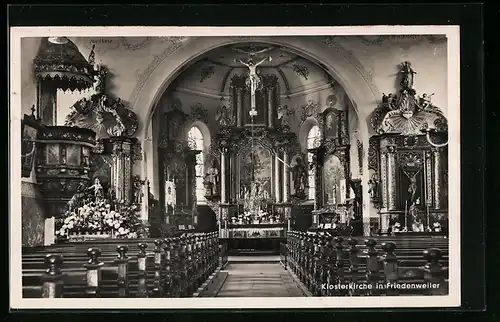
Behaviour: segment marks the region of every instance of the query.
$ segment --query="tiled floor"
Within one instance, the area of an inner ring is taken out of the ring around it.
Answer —
[[[226,280],[218,294],[217,297],[300,297],[304,295],[299,287],[287,271],[278,263],[229,263],[224,271],[228,273]]]

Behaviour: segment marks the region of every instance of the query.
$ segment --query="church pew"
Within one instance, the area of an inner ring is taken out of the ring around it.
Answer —
[[[411,247],[405,244],[405,249],[396,254],[396,244],[384,237],[382,243],[378,248],[376,239],[367,239],[363,245],[355,239],[350,239],[346,241],[341,237],[333,238],[329,236],[292,231],[288,233],[287,244],[281,247],[285,264],[315,296],[352,295],[364,295],[445,294],[447,290],[447,271],[448,261],[447,256],[448,244],[441,241],[437,244],[443,249],[431,248],[421,248],[433,245],[431,241],[425,241],[420,237],[420,243],[413,243]],[[440,286],[432,289],[397,289],[394,287],[404,285],[417,286],[428,285],[427,281]],[[333,286],[333,289],[324,289],[323,284]],[[382,289],[376,289],[375,286],[384,286],[383,283],[389,283]],[[369,284],[373,289],[366,289]]]
[[[114,257],[107,251],[104,258],[98,248],[87,249],[87,259],[81,255],[73,254],[69,251],[71,261],[66,266],[66,257],[62,266],[63,256],[46,253],[42,251],[37,254],[23,253],[23,288],[27,296],[38,296],[42,293],[36,288],[45,283],[47,276],[59,276],[58,284],[62,280],[65,286],[57,292],[56,296],[73,297],[93,296],[108,297],[161,296],[189,296],[196,291],[197,287],[202,284],[215,269],[219,263],[219,249],[217,233],[207,233],[155,241],[153,252],[146,252],[147,244],[143,243],[136,245],[139,250],[135,258],[127,256],[128,246],[118,246]],[[95,292],[91,290],[86,278],[90,270],[99,271],[100,279]],[[87,267],[82,270],[81,268],[85,262]],[[46,292],[45,296],[55,296]],[[44,266],[40,260],[43,256]],[[143,265],[139,269],[139,262]]]

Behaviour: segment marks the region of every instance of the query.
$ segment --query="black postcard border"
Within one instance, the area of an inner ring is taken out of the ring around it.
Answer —
[[[414,313],[405,315],[404,319],[412,318],[425,319],[419,311],[484,311],[486,303],[485,255],[486,251],[485,208],[486,204],[485,175],[485,139],[486,125],[485,121],[484,86],[483,18],[484,8],[481,4],[403,4],[339,5],[315,4],[297,4],[251,5],[236,4],[232,5],[21,5],[8,7],[8,27],[23,26],[337,26],[360,25],[460,25],[461,87],[461,166],[462,208],[461,212],[462,242],[461,248],[462,302],[461,308],[390,309],[382,309],[385,320],[400,315],[399,311],[414,311]],[[270,314],[276,319],[294,316],[324,320],[334,318],[341,318],[347,313],[367,311],[361,315],[371,319],[377,316],[372,309],[295,309],[261,310]],[[190,317],[206,319],[206,313],[217,312],[225,317],[231,312],[259,312],[256,310],[174,310],[162,311],[158,317],[164,320],[180,318],[189,313]],[[22,312],[30,313],[34,311],[10,311],[10,318],[20,318],[25,321],[29,318],[40,319],[42,311],[38,310],[36,315],[16,314]],[[4,216],[7,244],[6,253],[8,257],[8,216]],[[110,318],[101,310],[91,310],[100,313],[93,318]],[[135,318],[147,318],[140,316],[154,312],[148,309]],[[57,310],[62,318],[62,312],[77,312],[74,310]],[[255,314],[239,315],[238,320]],[[113,310],[123,312],[127,310]]]

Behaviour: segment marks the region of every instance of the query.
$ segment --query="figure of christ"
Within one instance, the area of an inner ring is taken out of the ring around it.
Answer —
[[[103,188],[98,178],[96,178],[94,184],[86,189],[89,190],[94,190],[94,195],[96,203],[97,202],[101,200],[103,196]]]
[[[239,59],[235,59],[235,62],[238,62],[246,66],[249,70],[249,76],[248,81],[250,86],[251,100],[251,108],[253,111],[256,107],[255,94],[260,84],[260,77],[258,74],[257,67],[263,63],[268,60],[272,62],[272,57],[267,57],[256,63],[250,58],[247,62],[245,62]]]

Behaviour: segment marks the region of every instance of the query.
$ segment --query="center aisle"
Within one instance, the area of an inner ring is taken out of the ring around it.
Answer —
[[[228,275],[216,297],[301,297],[305,296],[301,289],[291,276],[288,271],[283,268],[280,263],[258,262],[251,262],[247,263],[237,262],[229,262],[225,269],[220,272],[226,272]]]

